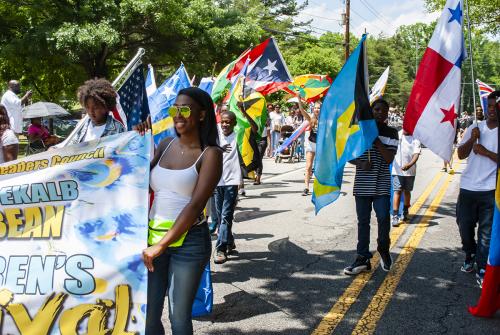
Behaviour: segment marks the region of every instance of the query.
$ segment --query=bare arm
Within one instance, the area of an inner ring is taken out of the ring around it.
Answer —
[[[18,151],[19,145],[17,144],[11,144],[13,145],[3,146],[2,148],[5,162],[16,160],[18,155]]]
[[[21,104],[22,106],[26,105],[29,99],[32,95],[32,91],[30,89],[21,99]]]
[[[385,161],[389,164],[393,161],[395,154],[395,152],[386,148],[386,147],[381,141],[379,138],[376,138],[374,142],[374,144],[375,148],[379,151]]]
[[[298,98],[298,103],[299,109],[304,118],[310,123],[311,123],[311,117],[304,109],[302,105],[301,100],[299,96],[297,96]]]
[[[238,103],[238,106],[243,115],[244,115],[250,124],[252,132],[257,133],[258,133],[258,127],[257,125],[251,116],[247,113],[246,108],[244,108],[244,104],[240,103]]]
[[[416,164],[417,161],[420,155],[419,153],[415,153],[417,154],[413,154],[412,159],[409,163],[402,167],[402,170],[405,171],[409,169]]]
[[[458,151],[457,149],[459,159],[466,159],[470,154],[473,148],[474,144],[479,139],[480,135],[479,129],[476,127],[471,130],[471,136],[468,140],[458,147]]]

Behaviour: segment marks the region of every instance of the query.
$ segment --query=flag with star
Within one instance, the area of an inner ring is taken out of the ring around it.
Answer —
[[[148,100],[145,87],[145,81],[143,71],[143,65],[139,64],[129,77],[120,88],[117,92],[119,96],[119,104],[126,118],[127,129],[130,130],[136,125],[146,120],[149,114]]]
[[[240,63],[249,60],[248,71],[246,78],[246,87],[265,95],[275,92],[289,85],[292,81],[292,77],[280,52],[275,40],[271,37],[254,48],[243,58],[235,64],[234,69],[238,69]],[[230,72],[227,76],[231,76]]]
[[[461,80],[461,64],[466,55],[464,47],[463,26],[463,5],[462,0],[448,0],[438,21],[432,37],[420,63],[406,109],[403,125],[404,130],[412,135],[436,154],[448,162],[451,158],[457,124],[456,119],[460,102]]]
[[[169,136],[176,136],[172,119],[168,114],[168,108],[173,105],[179,91],[184,88],[191,87],[189,77],[183,64],[177,69],[177,71],[160,86],[149,98],[150,109],[152,125],[152,129],[155,145],[157,145],[165,138]]]
[[[373,142],[378,135],[378,131],[369,102],[368,77],[365,46],[366,36],[364,34],[359,44],[350,56],[330,87],[324,99],[319,116],[314,173],[315,177],[312,200],[315,206],[316,214],[322,208],[335,201],[339,196],[342,183],[344,167],[347,162],[359,157],[367,150],[371,148]]]

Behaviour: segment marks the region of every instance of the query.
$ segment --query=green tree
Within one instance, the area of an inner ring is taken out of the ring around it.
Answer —
[[[470,13],[471,27],[492,35],[498,35],[500,31],[500,7],[498,1],[484,0],[468,0]],[[442,11],[447,0],[425,0],[426,7],[430,11]],[[464,6],[464,12],[466,9],[465,4]]]

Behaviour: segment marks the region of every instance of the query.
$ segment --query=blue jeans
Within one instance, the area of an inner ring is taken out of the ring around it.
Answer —
[[[495,191],[472,191],[461,189],[460,190],[456,206],[456,213],[457,221],[462,242],[462,250],[468,254],[475,254],[478,269],[485,269],[486,267],[489,251],[495,202]],[[477,236],[477,244],[475,240],[475,233],[476,223],[478,227]]]
[[[280,132],[276,131],[273,130],[271,134],[271,142],[272,154],[273,156],[276,154],[276,150],[277,150],[279,146]]]
[[[215,192],[215,202],[219,224],[218,237],[216,245],[217,250],[226,252],[228,245],[232,245],[234,242],[234,238],[232,232],[232,228],[234,213],[238,191],[238,186],[234,185],[235,186],[217,186]]]
[[[372,205],[377,218],[378,228],[377,250],[384,252],[388,252],[390,247],[390,196],[355,196],[357,219],[358,217],[358,233],[357,254],[370,259],[374,255],[369,251],[370,235],[370,224]]]
[[[211,254],[211,243],[207,224],[205,223],[190,229],[181,247],[170,247],[161,255],[153,261],[154,272],[148,272],[148,280],[146,330],[146,335],[164,335],[165,331],[161,319],[164,306],[165,295],[168,294],[169,304],[169,318],[173,335],[188,335],[193,334],[192,319],[192,307],[202,274]]]

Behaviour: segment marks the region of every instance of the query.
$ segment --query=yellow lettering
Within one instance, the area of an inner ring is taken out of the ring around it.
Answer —
[[[25,208],[24,212],[25,220],[25,224],[24,231],[21,237],[24,238],[42,238],[42,221],[43,221],[41,209],[38,207]]]
[[[19,330],[21,335],[29,335],[50,334],[54,322],[57,316],[63,307],[63,303],[67,296],[68,295],[60,293],[50,295],[41,307],[35,317],[32,320],[28,312],[23,304],[11,304],[6,307],[7,310],[14,320]]]
[[[21,234],[20,230],[18,232],[18,227],[23,224],[23,220],[17,217],[21,215],[21,210],[18,208],[11,208],[5,210],[5,214],[6,222],[7,220],[9,226],[8,237],[11,238],[18,238]]]
[[[132,306],[130,298],[130,287],[127,285],[119,285],[115,288],[116,302],[115,321],[113,329],[112,335],[133,335],[136,333],[126,331],[127,325],[129,321],[130,315],[130,310]]]
[[[65,210],[65,206],[45,206],[45,221],[43,225],[43,231],[42,236],[45,238],[57,238],[61,237],[62,223]]]
[[[34,162],[30,161],[26,163],[26,171],[32,171],[35,165]]]
[[[7,232],[7,224],[4,219],[4,216],[2,212],[0,212],[0,238],[4,238],[6,236]]]
[[[61,161],[61,156],[57,155],[54,155],[53,157],[52,155],[51,166],[54,166],[59,165],[60,159]]]

